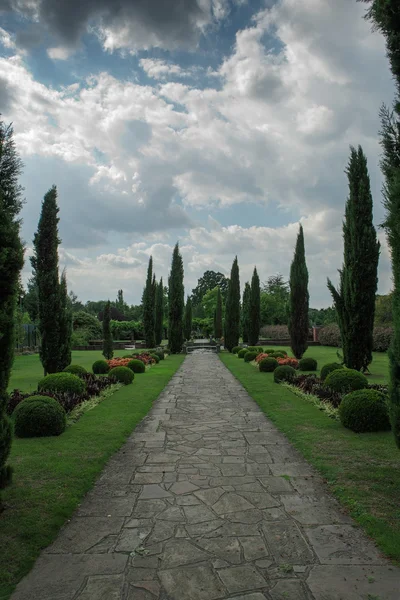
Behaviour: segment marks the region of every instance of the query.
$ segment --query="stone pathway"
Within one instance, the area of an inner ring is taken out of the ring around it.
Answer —
[[[108,464],[95,487],[54,543],[41,555],[32,571],[19,585],[12,600],[400,600],[400,570],[390,565],[341,510],[308,464],[268,420],[215,355],[189,355],[180,369],[160,396],[151,413]]]

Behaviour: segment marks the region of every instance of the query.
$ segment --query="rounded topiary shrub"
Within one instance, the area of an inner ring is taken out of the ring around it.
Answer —
[[[164,360],[165,359],[165,355],[163,350],[158,350],[154,353],[159,357],[160,360]]]
[[[357,433],[367,432],[384,431],[390,429],[390,424],[387,405],[385,397],[382,393],[375,390],[367,389],[363,389],[349,393],[343,398],[339,408],[339,414],[340,420],[343,426]]]
[[[74,374],[61,372],[48,375],[40,380],[38,384],[38,391],[58,392],[78,394],[83,394],[85,390],[85,383],[81,378]]]
[[[150,355],[155,361],[157,365],[160,361],[160,357],[155,353],[151,353]]]
[[[119,367],[115,367],[109,371],[108,376],[116,378],[118,382],[122,383],[126,385],[131,384],[134,379],[134,372],[128,367],[121,366]]]
[[[259,353],[255,351],[247,351],[245,355],[244,356],[244,361],[247,362],[251,362],[255,360]]]
[[[298,367],[300,371],[316,371],[317,369],[317,362],[315,359],[308,357],[304,358],[303,358],[299,361],[299,365]]]
[[[273,353],[273,351],[274,353],[276,349],[272,348],[266,348],[265,350],[264,348],[264,353],[269,354]]]
[[[278,363],[276,359],[274,358],[269,357],[261,360],[259,364],[259,370],[263,372],[272,372],[278,367]]]
[[[235,346],[237,347],[232,348],[231,353],[233,354],[237,354],[242,348],[239,346]]]
[[[275,358],[286,358],[287,356],[284,352],[280,351],[275,351],[269,354],[269,356],[271,356]]]
[[[110,368],[108,364],[105,360],[99,360],[94,362],[92,366],[92,370],[94,374],[107,374],[110,370]],[[131,356],[128,357],[131,358]]]
[[[80,365],[70,365],[66,367],[65,367],[63,371],[64,372],[71,373],[80,377],[86,374],[87,370],[83,367]]]
[[[367,378],[357,370],[340,368],[333,371],[326,377],[324,384],[333,390],[340,393],[345,393],[366,388],[368,384]]]
[[[274,371],[274,380],[276,383],[280,383],[281,381],[285,381],[292,382],[296,375],[296,372],[294,368],[288,365],[282,365],[277,367]]]
[[[321,368],[320,377],[322,381],[325,381],[326,377],[332,372],[339,369],[343,369],[343,365],[339,363],[329,363],[325,365]]]
[[[38,395],[29,397],[18,404],[13,413],[15,434],[19,437],[32,437],[57,436],[64,432],[66,425],[66,414],[64,409],[56,399]]]
[[[249,346],[248,345],[247,350],[253,352],[257,352],[257,355],[261,353],[263,353],[263,348],[260,346]]]
[[[247,348],[244,348],[240,350],[239,351],[237,354],[239,358],[244,358],[245,354],[249,351],[248,350]]]
[[[131,354],[127,354],[122,357],[122,358],[126,359],[130,358],[129,359],[133,357],[135,355]]]
[[[127,367],[133,371],[135,373],[144,373],[146,369],[144,363],[142,362],[144,361],[132,359],[127,365]]]

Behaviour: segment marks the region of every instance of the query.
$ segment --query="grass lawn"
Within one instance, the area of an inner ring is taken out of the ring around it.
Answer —
[[[242,384],[264,412],[295,446],[320,472],[327,481],[334,494],[347,509],[351,515],[377,543],[381,550],[396,563],[400,565],[400,452],[396,447],[391,432],[356,434],[342,427],[340,423],[331,419],[313,405],[273,382],[273,373],[261,373],[253,366],[224,351],[220,356],[221,360]],[[376,354],[371,369],[371,381],[387,382],[387,355]],[[321,366],[335,357],[335,350],[328,348],[311,348],[306,354],[316,358]]]
[[[96,480],[109,457],[120,448],[135,427],[147,413],[155,400],[184,359],[184,355],[174,355],[159,363],[144,374],[136,375],[133,384],[123,387],[92,410],[84,414],[80,420],[59,437],[51,438],[14,439],[10,461],[15,470],[13,484],[1,494],[6,507],[0,518],[0,600],[6,600],[10,596],[16,584],[31,568],[41,549],[49,545],[55,538],[61,526],[71,515]],[[16,358],[11,388],[18,386],[24,390],[34,389],[43,372],[37,355]],[[82,352],[73,352],[73,362],[89,368],[101,352]]]

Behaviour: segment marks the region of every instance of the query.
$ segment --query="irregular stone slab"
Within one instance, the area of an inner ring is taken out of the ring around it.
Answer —
[[[132,496],[108,498],[98,497],[87,500],[81,505],[77,511],[77,515],[82,516],[99,516],[97,517],[105,516],[120,517],[129,516],[132,512],[137,496]]]
[[[259,479],[261,483],[267,491],[273,494],[278,494],[288,492],[293,492],[293,488],[290,481],[289,481],[283,477],[279,476],[271,476],[267,477],[263,477]]]
[[[281,564],[311,564],[313,561],[313,553],[303,537],[301,532],[297,525],[292,521],[288,521],[263,523],[262,527],[264,534],[277,562]]]
[[[133,480],[133,483],[141,485],[144,484],[157,484],[162,482],[163,480],[163,475],[162,471],[157,473],[136,473]]]
[[[207,489],[195,492],[195,496],[199,499],[206,504],[210,506],[216,503],[219,499],[225,492],[221,487]]]
[[[246,465],[242,464],[230,465],[232,464],[221,464],[220,467],[221,472],[223,476],[228,476],[226,477],[235,476],[241,476],[246,474]]]
[[[240,537],[240,543],[243,549],[245,561],[252,561],[266,557],[269,553],[261,536],[254,536],[250,537]]]
[[[182,511],[179,506],[171,506],[157,516],[156,519],[163,521],[173,521],[182,523],[186,520]]]
[[[213,510],[219,515],[228,513],[232,513],[242,511],[254,509],[254,506],[247,500],[241,496],[234,493],[226,493],[212,506]]]
[[[164,551],[161,557],[162,559],[162,569],[168,569],[184,565],[195,563],[207,560],[211,557],[207,553],[202,551],[187,540],[183,539],[174,539],[166,543],[164,547]]]
[[[139,528],[128,528],[123,530],[118,540],[116,547],[116,552],[132,552],[137,548],[142,546],[145,540],[151,532],[152,527],[143,527]]]
[[[366,567],[360,566],[331,566],[325,565],[313,567],[306,582],[315,598],[327,600],[399,600],[399,570],[391,566]]]
[[[285,475],[291,477],[300,477],[311,476],[315,473],[310,466],[305,462],[300,462],[296,463],[274,463],[269,465],[273,475],[280,476]]]
[[[169,452],[157,453],[151,453],[148,457],[146,464],[150,465],[156,463],[173,463],[177,462],[180,458],[180,454],[170,451]]]
[[[148,544],[155,544],[166,540],[170,538],[174,537],[176,523],[169,521],[161,522],[163,521],[158,521],[154,526],[153,532],[147,541]]]
[[[206,507],[202,505],[197,505],[193,506],[184,506],[183,508],[188,524],[195,524],[200,523],[206,521],[210,521],[215,520],[216,516],[211,510]]]
[[[180,495],[183,494],[188,494],[194,491],[199,489],[199,487],[193,484],[188,481],[181,481],[176,483],[175,483],[171,486],[170,491],[174,494]]]
[[[200,546],[223,561],[233,564],[241,564],[241,554],[238,539],[234,538],[235,537],[229,538],[220,537],[222,538],[213,539],[201,538],[196,540],[196,544]]]
[[[282,509],[278,508],[269,508],[271,509],[266,509],[262,510],[263,515],[263,519],[267,521],[281,521],[286,520],[290,518]]]
[[[256,478],[253,476],[242,476],[240,477],[211,477],[210,482],[210,487],[229,486],[234,486],[248,483],[252,483],[256,482]]]
[[[309,596],[306,594],[303,583],[297,580],[281,580],[276,583],[273,588],[269,589],[269,593],[273,600],[308,600]]]
[[[94,546],[99,544],[105,538],[113,534],[119,533],[122,528],[124,520],[123,518],[91,517],[76,517],[65,527],[61,531],[58,537],[54,543],[46,549],[46,553],[58,554],[73,553],[83,553],[88,551]]]
[[[219,580],[210,567],[204,566],[198,566],[164,571],[160,571],[159,575],[163,587],[171,600],[216,600],[225,596],[225,592],[223,587]]]
[[[230,597],[226,600],[265,600],[266,597],[261,593],[257,592],[255,593],[247,594],[244,596],[242,595],[238,596]]]
[[[301,495],[315,495],[319,494],[324,495],[326,494],[326,487],[323,482],[322,478],[316,477],[291,477],[290,482],[295,491]]]
[[[167,507],[166,503],[163,500],[157,499],[152,500],[138,501],[132,513],[132,516],[138,518],[149,518],[154,516],[162,511]]]
[[[153,485],[144,485],[143,490],[139,498],[140,500],[151,499],[158,499],[162,498],[171,497],[171,494],[160,486],[155,484]]]
[[[226,515],[223,517],[232,522],[241,523],[258,523],[263,519],[263,515],[261,511],[257,509],[253,509],[249,510],[235,513],[229,513]]]
[[[164,442],[166,436],[166,432],[161,432],[143,433],[135,432],[134,437],[135,441],[138,442],[142,441],[147,442],[153,442],[157,441],[158,442]]]
[[[231,567],[226,569],[222,569],[218,571],[219,576],[230,593],[252,590],[265,587],[267,585],[267,581],[260,574],[255,567],[248,565],[243,565],[245,566]]]
[[[254,524],[231,523],[229,522],[223,521],[223,524],[215,531],[205,534],[205,537],[209,538],[219,536],[235,537],[248,536],[255,536],[259,534],[258,525]]]
[[[219,531],[219,529],[223,526],[225,522],[221,519],[216,519],[211,521],[207,521],[200,523],[192,525],[187,525],[185,528],[188,534],[192,537],[196,537],[202,535],[208,534],[211,532]]]
[[[123,575],[112,575],[106,576],[101,575],[89,577],[84,589],[77,597],[77,600],[122,600],[122,591],[124,580]]]
[[[176,498],[176,504],[179,506],[189,506],[201,504],[201,500],[196,497],[197,496],[191,495],[186,495]]]
[[[377,565],[386,564],[373,544],[363,536],[359,530],[352,526],[348,525],[329,525],[320,527],[304,529],[306,534],[319,559],[322,564],[340,564],[344,565],[357,564],[373,564]]]
[[[347,523],[351,521],[348,516],[340,512],[338,505],[330,498],[326,496],[310,497],[301,496],[296,494],[286,495],[281,497],[282,502],[287,513],[293,517],[297,521],[305,525],[322,524],[320,525],[328,524]]]
[[[260,509],[278,507],[281,503],[266,492],[261,493],[253,492],[255,493],[247,492],[240,492],[241,496],[251,502],[255,507]]]
[[[246,465],[247,473],[247,474],[252,475],[263,477],[271,474],[271,471],[268,464],[264,464],[252,463]]]

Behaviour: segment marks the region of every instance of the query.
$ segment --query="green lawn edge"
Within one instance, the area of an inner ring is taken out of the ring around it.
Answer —
[[[339,422],[329,418],[326,414],[307,401],[295,395],[289,390],[273,382],[273,374],[259,372],[257,368],[229,353],[220,353],[220,359],[247,391],[266,415],[315,468],[319,471],[326,481],[331,491],[352,517],[377,544],[382,553],[396,564],[400,565],[400,509],[398,500],[400,496],[400,453],[397,449],[391,432],[383,432],[368,434],[356,434],[342,427]]]
[[[0,600],[7,600],[22,577],[30,571],[41,550],[49,545],[56,537],[61,527],[71,516],[87,492],[91,489],[109,458],[121,447],[137,425],[149,411],[152,405],[184,360],[184,355],[171,355],[147,372],[136,376],[133,384],[123,387],[84,415],[61,436],[52,438],[14,439],[10,461],[15,471],[12,485],[1,492],[6,509],[0,516]]]

